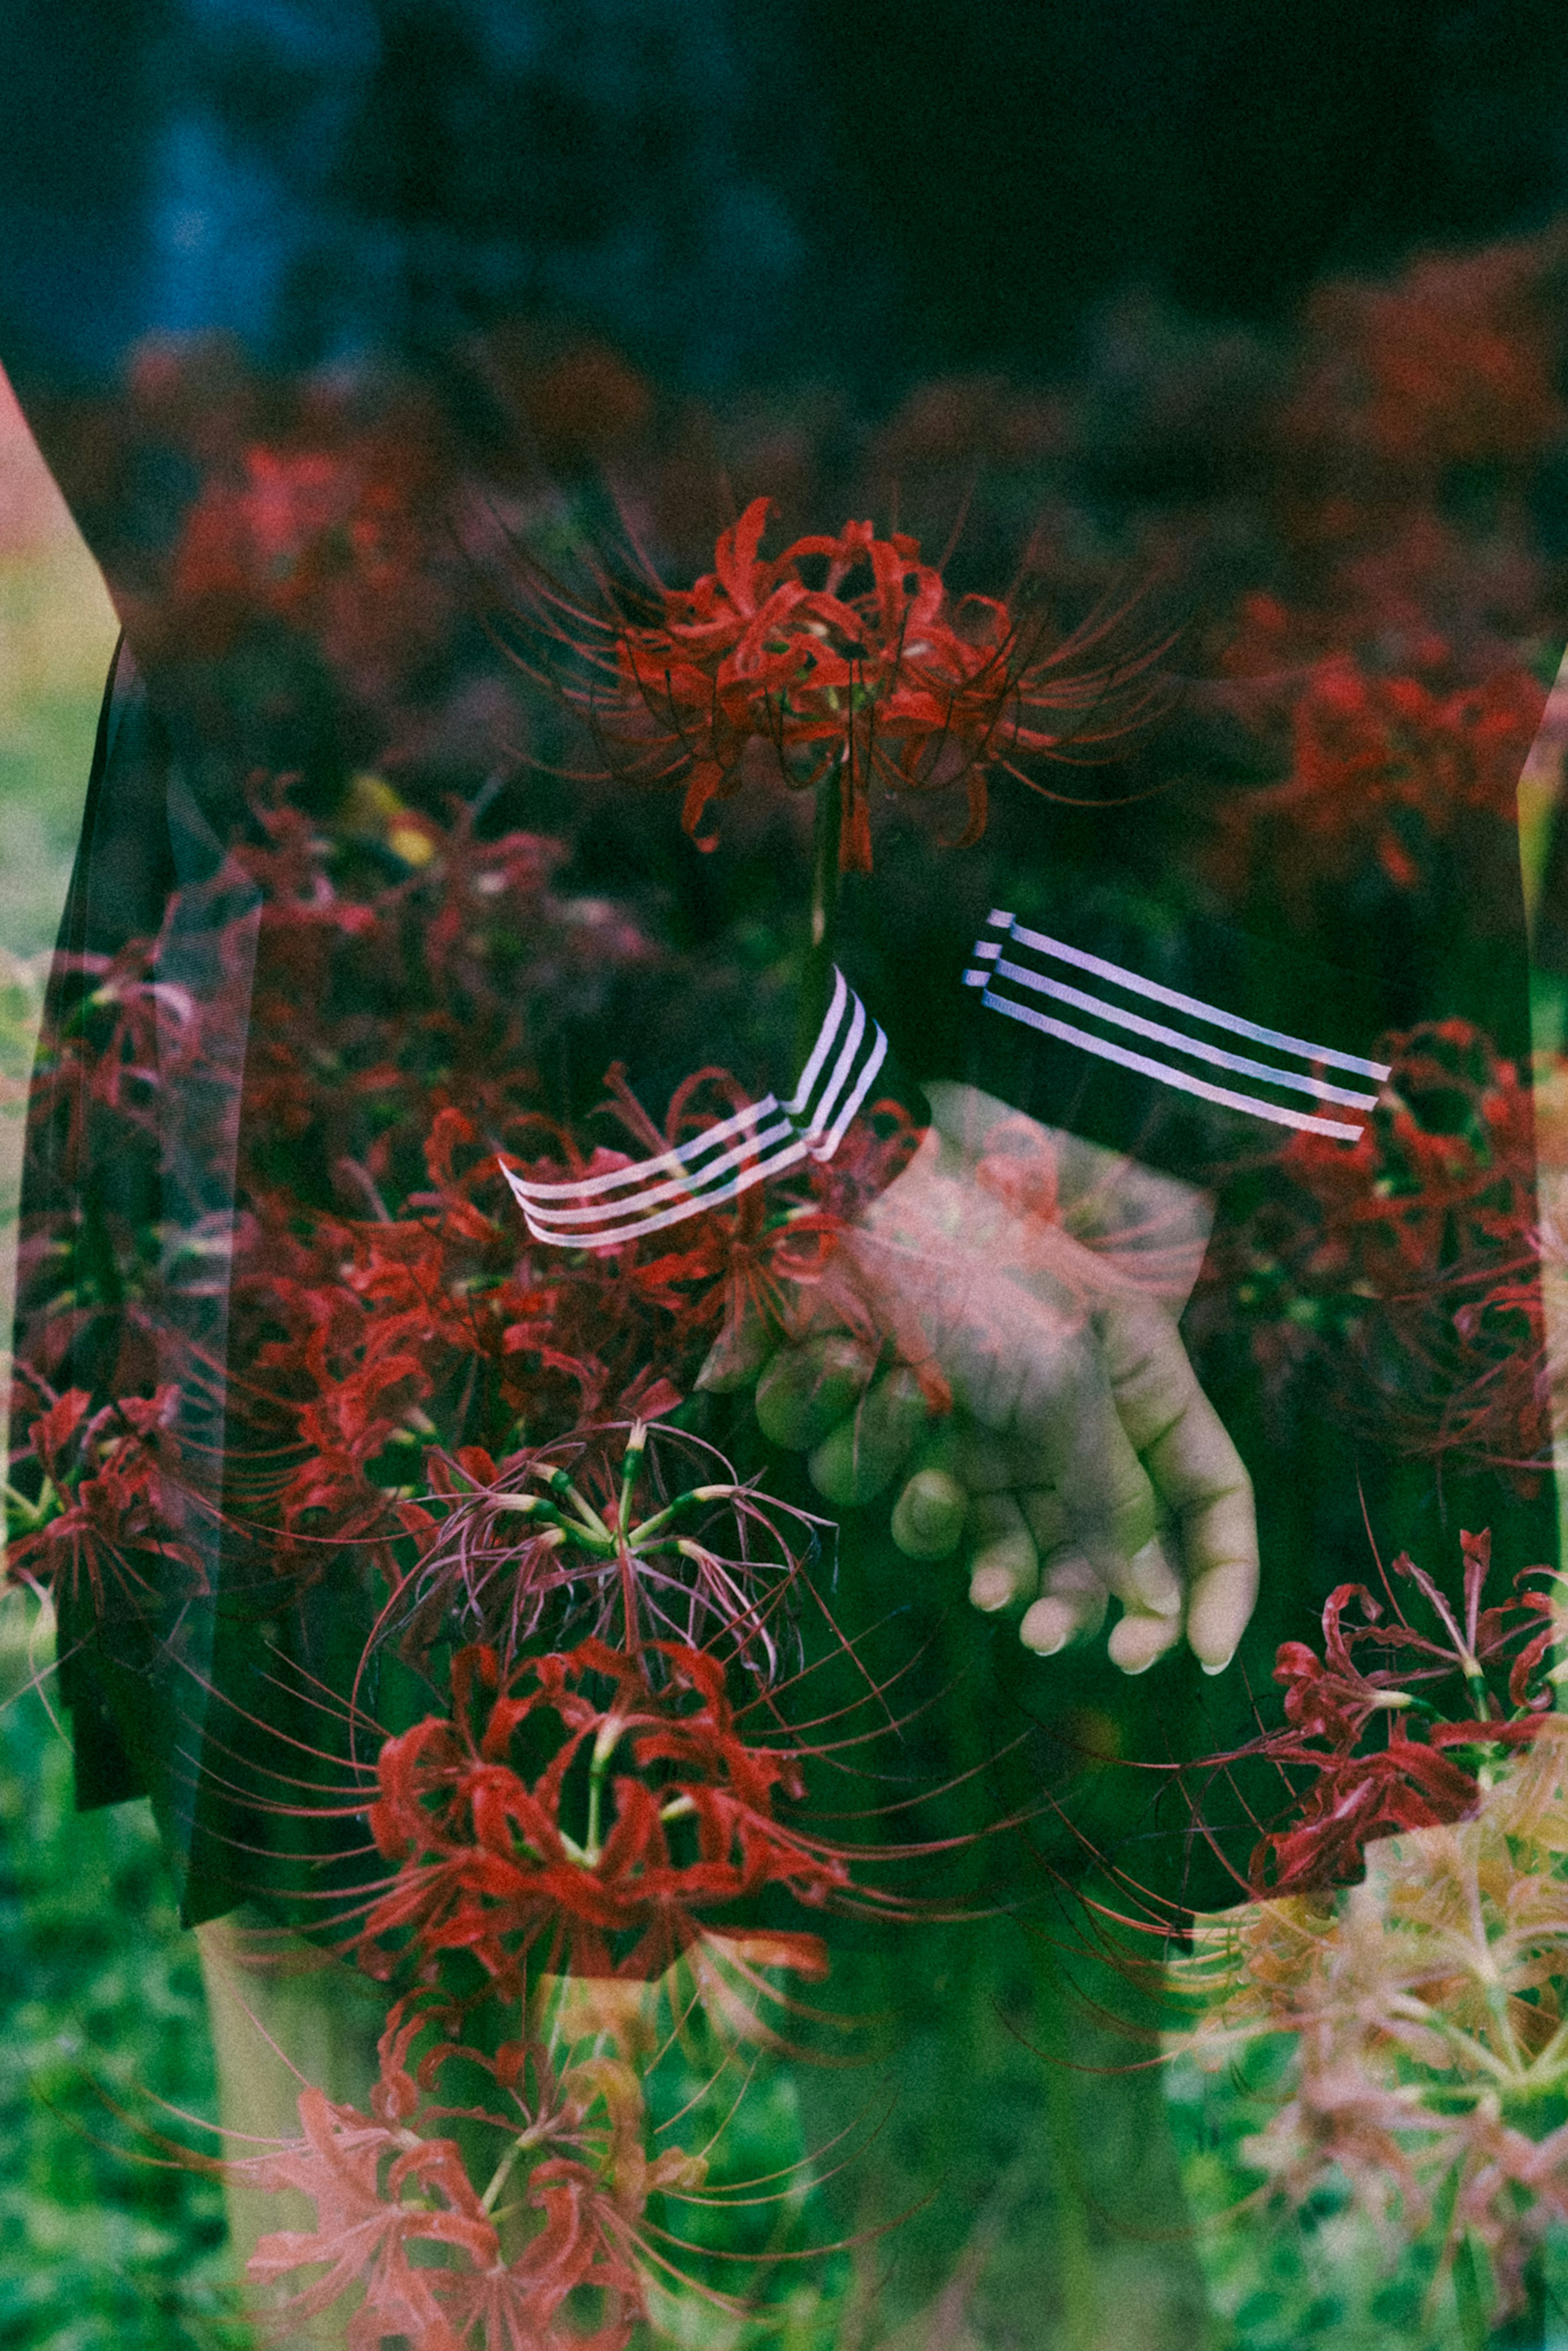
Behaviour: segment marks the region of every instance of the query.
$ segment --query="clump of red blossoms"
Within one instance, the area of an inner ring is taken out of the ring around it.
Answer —
[[[494,1649],[472,1646],[453,1659],[451,1717],[432,1716],[382,1748],[371,1828],[397,1876],[368,1914],[357,1955],[370,1973],[387,1974],[392,1961],[376,1945],[406,1930],[421,1960],[469,1949],[504,1995],[517,1992],[523,1959],[577,1975],[655,1979],[703,1933],[700,1915],[778,1886],[818,1907],[849,1882],[843,1862],[777,1816],[777,1799],[804,1794],[799,1753],[747,1743],[726,1690],[724,1666],[706,1653],[664,1642],[631,1655],[593,1637],[569,1653],[528,1657],[505,1676]],[[815,1937],[772,1937],[775,1962],[822,1974],[826,1959]]]
[[[1329,1395],[1337,1417],[1374,1429],[1412,1456],[1501,1467],[1528,1490],[1546,1457],[1550,1369],[1539,1265],[1532,1095],[1523,1075],[1473,1023],[1450,1019],[1385,1036],[1376,1049],[1393,1066],[1381,1100],[1355,1144],[1298,1134],[1255,1176],[1256,1199],[1227,1245],[1224,1272],[1198,1312],[1212,1319],[1219,1298],[1237,1297],[1248,1318],[1254,1357],[1271,1387],[1312,1368],[1333,1377]]]
[[[1477,1809],[1497,1762],[1537,1736],[1552,1706],[1552,1653],[1561,1635],[1560,1608],[1549,1570],[1526,1569],[1508,1600],[1482,1607],[1490,1559],[1490,1532],[1461,1534],[1464,1598],[1457,1610],[1431,1576],[1405,1553],[1394,1561],[1394,1574],[1420,1592],[1436,1624],[1436,1636],[1411,1624],[1396,1603],[1391,1614],[1363,1584],[1341,1584],[1322,1609],[1322,1656],[1303,1642],[1287,1641],[1278,1648],[1273,1679],[1284,1688],[1285,1724],[1218,1763],[1230,1768],[1247,1757],[1262,1758],[1287,1775],[1309,1771],[1285,1819],[1260,1837],[1251,1860],[1253,1895],[1270,1898],[1355,1883],[1365,1868],[1365,1847],[1375,1839],[1466,1819]],[[1544,1577],[1547,1588],[1530,1588],[1529,1579]]]
[[[769,559],[759,552],[771,502],[759,496],[716,541],[714,567],[687,590],[642,582],[649,616],[624,618],[606,584],[596,608],[579,602],[537,571],[529,575],[525,618],[573,663],[563,689],[618,775],[632,782],[683,789],[682,825],[705,848],[717,839],[702,829],[712,803],[732,798],[765,759],[791,791],[836,785],[839,870],[872,871],[870,796],[873,788],[899,795],[965,788],[968,816],[952,846],[971,846],[985,831],[990,778],[1004,773],[1033,785],[1029,762],[1100,760],[1160,698],[1155,667],[1168,644],[1115,645],[1124,611],[1098,615],[1057,642],[1024,583],[1010,600],[949,593],[939,568],[922,559],[919,541],[901,532],[880,538],[869,521],[850,522],[836,535],[807,534]]]
[[[261,2240],[249,2268],[254,2283],[275,2285],[311,2267],[323,2273],[291,2294],[277,2317],[300,2325],[320,2317],[352,2285],[362,2298],[346,2325],[349,2351],[376,2351],[390,2335],[432,2351],[622,2351],[645,2309],[646,2209],[650,2194],[687,2190],[704,2179],[705,2162],[674,2147],[651,2157],[637,2072],[618,2054],[579,2054],[532,2034],[506,2043],[493,2058],[464,2044],[460,2014],[422,1995],[394,2006],[380,2043],[380,2075],[366,2113],[308,2087],[299,2097],[299,2138],[227,2168],[250,2188],[305,2195],[317,2207],[314,2230],[280,2230]],[[467,2163],[483,2147],[490,2179],[481,2193]],[[461,2068],[457,2103],[437,2103],[449,2073]],[[440,2128],[454,2122],[465,2131],[468,2154]]]
[[[1237,798],[1222,810],[1211,862],[1226,887],[1282,892],[1301,920],[1311,910],[1313,891],[1341,887],[1376,867],[1390,888],[1404,894],[1430,885],[1443,843],[1461,852],[1469,829],[1484,820],[1513,823],[1518,777],[1541,723],[1545,692],[1517,654],[1467,653],[1435,626],[1419,596],[1401,602],[1387,584],[1374,597],[1352,595],[1346,611],[1290,610],[1270,594],[1244,598],[1222,664],[1240,684],[1241,708],[1290,767],[1283,779]]]

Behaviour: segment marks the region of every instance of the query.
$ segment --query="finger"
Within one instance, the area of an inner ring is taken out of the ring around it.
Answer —
[[[1042,1592],[1026,1612],[1019,1627],[1019,1640],[1040,1656],[1054,1655],[1075,1640],[1093,1636],[1103,1624],[1107,1604],[1106,1583],[1073,1541],[1065,1508],[1057,1493],[1036,1488],[1019,1498],[1041,1564]]]
[[[1180,1616],[1157,1614],[1132,1608],[1125,1611],[1108,1636],[1107,1650],[1113,1663],[1129,1676],[1144,1673],[1179,1641],[1181,1631]]]
[[[1122,1671],[1133,1675],[1145,1671],[1180,1638],[1183,1589],[1157,1537],[1124,1562],[1115,1562],[1110,1575],[1102,1575],[1069,1541],[1057,1550],[1046,1571],[1047,1597],[1029,1612],[1019,1635],[1040,1654],[1050,1654],[1098,1627],[1106,1608],[1106,1583],[1123,1603],[1124,1613],[1109,1636],[1106,1652]],[[1029,1498],[1037,1535],[1049,1540],[1052,1520],[1065,1529],[1069,1517],[1056,1495]]]
[[[1133,1442],[1141,1445],[1153,1483],[1179,1522],[1189,1593],[1188,1642],[1207,1672],[1218,1673],[1228,1663],[1255,1605],[1259,1573],[1259,1545],[1250,1478],[1218,1416],[1199,1385],[1174,1325],[1163,1315],[1134,1306],[1113,1309],[1103,1319],[1107,1360],[1119,1408]]]
[[[1260,1552],[1251,1480],[1215,1408],[1195,1383],[1185,1410],[1147,1456],[1151,1476],[1179,1522],[1188,1588],[1188,1643],[1207,1671],[1217,1674],[1229,1662],[1251,1615],[1258,1593]]]
[[[970,1538],[969,1595],[972,1604],[987,1614],[1032,1601],[1039,1586],[1040,1566],[1035,1543],[1019,1501],[1010,1494],[972,1496],[967,1529]]]
[[[758,1382],[754,1409],[765,1437],[789,1450],[807,1451],[820,1444],[838,1422],[852,1411],[875,1369],[875,1350],[846,1332],[830,1332],[785,1348],[777,1355]]]
[[[961,1485],[947,1472],[933,1467],[917,1471],[904,1488],[892,1515],[889,1527],[894,1544],[909,1557],[924,1560],[949,1558],[958,1548],[969,1499]]]
[[[917,1374],[908,1366],[897,1366],[868,1389],[853,1413],[837,1424],[809,1456],[809,1472],[817,1489],[836,1509],[857,1507],[873,1499],[889,1486],[927,1425],[926,1405]]]
[[[1107,1580],[1071,1542],[1070,1515],[1058,1493],[1031,1493],[1024,1498],[1024,1510],[1047,1564],[1044,1571],[1045,1593],[1025,1614],[1019,1638],[1040,1655],[1053,1655],[1072,1641],[1096,1632],[1106,1610]],[[1130,1676],[1146,1671],[1180,1639],[1182,1589],[1159,1541],[1154,1538],[1126,1562],[1118,1562],[1113,1588],[1124,1603],[1124,1613],[1109,1636],[1107,1651],[1112,1662]]]
[[[1048,1485],[1060,1496],[1075,1541],[1116,1589],[1133,1576],[1131,1564],[1155,1537],[1157,1516],[1155,1489],[1124,1427],[1096,1335],[1082,1332],[1057,1344],[1051,1361],[1033,1366],[1015,1406],[1014,1429],[1034,1436],[1036,1468],[1032,1482]]]
[[[1082,1554],[1069,1551],[1060,1555],[1046,1572],[1046,1589],[1026,1612],[1019,1629],[1021,1643],[1041,1656],[1055,1655],[1075,1640],[1093,1636],[1103,1623],[1106,1606],[1106,1591],[1103,1582]]]
[[[1223,1498],[1199,1513],[1194,1542],[1212,1562],[1193,1573],[1187,1615],[1187,1640],[1207,1673],[1218,1674],[1230,1661],[1253,1613],[1259,1588],[1259,1548],[1249,1486],[1246,1494]]]

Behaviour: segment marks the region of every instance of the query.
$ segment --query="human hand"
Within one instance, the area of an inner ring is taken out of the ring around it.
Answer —
[[[817,1294],[810,1326],[769,1363],[758,1384],[757,1411],[768,1436],[808,1453],[814,1483],[839,1508],[865,1504],[895,1488],[891,1534],[906,1555],[936,1561],[966,1551],[975,1605],[1020,1613],[1019,1637],[1043,1656],[1098,1631],[1112,1596],[1122,1604],[1108,1653],[1125,1672],[1143,1672],[1183,1635],[1208,1672],[1228,1663],[1257,1596],[1258,1545],[1249,1475],[1188,1362],[1175,1321],[1197,1277],[1209,1226],[1209,1203],[1197,1189],[1023,1117],[971,1087],[930,1085],[934,1125],[912,1164],[843,1240]],[[898,1360],[875,1377],[889,1336]]]

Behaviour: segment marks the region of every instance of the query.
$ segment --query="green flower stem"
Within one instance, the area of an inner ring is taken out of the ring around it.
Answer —
[[[630,1523],[632,1497],[643,1458],[647,1435],[646,1425],[640,1419],[635,1421],[629,1436],[623,1458],[617,1528],[618,1531],[624,1531]]]
[[[480,2199],[481,2210],[493,2219],[497,2217],[495,2209],[497,2201],[519,2158],[547,2138],[548,2132],[534,2125],[519,2135],[505,2151]]]
[[[797,1082],[807,1063],[826,1014],[831,993],[840,883],[840,841],[841,822],[841,791],[839,767],[835,767],[817,786],[812,845],[810,908],[796,1035],[794,1077]]]
[[[596,1867],[601,1856],[602,1802],[603,1781],[612,1755],[626,1728],[626,1724],[612,1715],[601,1726],[596,1738],[590,1762],[587,1829],[583,1853],[586,1866]]]
[[[730,1499],[743,1489],[734,1486],[715,1486],[711,1485],[685,1490],[661,1510],[632,1530],[627,1539],[633,1552],[641,1551],[667,1526],[680,1510],[693,1504],[705,1504],[716,1499]]]

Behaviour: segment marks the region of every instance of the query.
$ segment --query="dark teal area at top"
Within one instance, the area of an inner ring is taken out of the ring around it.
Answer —
[[[6,134],[0,154],[0,346],[21,374],[82,385],[115,373],[127,339],[141,327],[234,331],[264,360],[296,367],[376,348],[439,369],[465,335],[521,310],[605,334],[657,375],[711,392],[784,374],[895,387],[932,367],[1060,365],[1086,318],[1123,285],[1145,282],[1208,314],[1266,317],[1326,272],[1382,267],[1419,245],[1465,242],[1535,225],[1561,206],[1568,182],[1568,68],[1550,0],[1321,0],[1283,11],[1243,0],[864,1],[852,12],[815,0],[20,0],[0,20]]]

